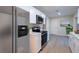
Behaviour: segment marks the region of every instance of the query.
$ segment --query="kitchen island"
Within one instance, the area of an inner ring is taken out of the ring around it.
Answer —
[[[69,46],[73,54],[74,53],[79,53],[79,34],[74,33],[76,32],[71,32],[69,36]]]

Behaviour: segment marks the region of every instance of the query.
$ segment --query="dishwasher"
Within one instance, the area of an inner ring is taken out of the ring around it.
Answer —
[[[47,43],[47,31],[42,31],[41,36],[41,40],[42,38],[41,42],[41,46],[44,46],[45,43]]]

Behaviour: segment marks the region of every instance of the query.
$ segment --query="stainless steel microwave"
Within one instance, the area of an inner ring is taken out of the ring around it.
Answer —
[[[41,16],[37,15],[36,16],[36,24],[43,24],[43,18]]]

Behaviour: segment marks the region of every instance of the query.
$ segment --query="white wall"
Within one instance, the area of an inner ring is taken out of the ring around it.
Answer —
[[[78,7],[77,15],[78,19],[77,23],[79,24],[79,9]]]
[[[48,32],[48,41],[49,39],[49,19],[50,18],[46,17],[46,29]]]
[[[73,17],[73,30],[76,31],[77,29],[77,21],[78,17],[76,12]]]
[[[65,27],[61,27],[60,24],[63,23],[70,23],[73,27],[73,16],[65,16],[67,17],[62,17],[50,19],[49,23],[50,21],[50,34],[62,35],[66,35],[66,31]]]
[[[79,7],[78,9],[77,13],[78,11],[77,15],[78,19],[77,17],[77,30],[79,30]]]

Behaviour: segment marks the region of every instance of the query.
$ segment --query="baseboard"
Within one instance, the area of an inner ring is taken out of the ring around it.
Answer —
[[[63,36],[68,36],[70,35],[58,34],[50,34],[48,35],[52,35]]]

